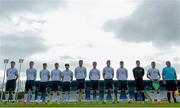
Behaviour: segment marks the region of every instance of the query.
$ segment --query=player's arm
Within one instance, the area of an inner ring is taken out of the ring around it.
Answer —
[[[128,70],[126,68],[126,79],[128,79]]]
[[[134,69],[132,70],[133,72],[134,79],[137,79],[137,76],[135,70]]]
[[[90,70],[89,74],[89,78],[91,81],[91,74],[92,74]]]
[[[159,74],[158,81],[160,81],[161,77],[159,70],[158,71],[158,76]]]
[[[165,79],[165,69],[162,70],[162,75],[163,83],[166,84]]]
[[[153,80],[150,75],[150,71],[148,70],[147,74],[147,78],[152,81],[153,81]]]
[[[17,80],[19,76],[18,74],[18,70],[17,69],[15,73],[16,79]]]
[[[114,69],[112,67],[112,80],[114,77]]]
[[[50,80],[50,72],[48,70],[48,80]]]
[[[73,72],[71,72],[71,82],[73,79]]]
[[[87,69],[85,67],[85,80],[87,76]]]
[[[117,69],[116,71],[116,77],[117,81],[119,77],[119,73]]]
[[[177,83],[177,76],[176,71],[173,67],[175,76],[174,80],[176,81],[176,85]]]
[[[100,71],[98,71],[99,81],[100,79]]]
[[[105,69],[103,69],[103,79],[105,79]]]
[[[34,75],[35,79],[33,80],[36,80],[37,76],[37,70],[35,68],[35,74]]]
[[[75,77],[77,80],[77,68],[75,68]]]

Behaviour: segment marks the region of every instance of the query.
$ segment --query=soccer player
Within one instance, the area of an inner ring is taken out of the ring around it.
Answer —
[[[73,79],[73,73],[69,68],[69,64],[65,64],[65,68],[66,68],[62,73],[63,87],[63,100],[62,98],[63,102],[65,101],[69,101],[70,99],[70,89],[71,83]]]
[[[29,62],[29,67],[26,71],[26,77],[27,79],[25,85],[25,91],[24,100],[25,102],[29,102],[31,100],[33,102],[35,98],[35,82],[37,74],[37,70],[32,66],[34,66],[34,62],[32,61]]]
[[[144,88],[143,75],[144,77],[144,70],[141,66],[140,68],[140,62],[138,59],[136,62],[136,66],[133,70],[133,74],[135,81],[135,89],[136,87],[135,96],[135,101],[138,101],[137,96],[138,98],[138,93],[141,93],[142,99],[144,101],[145,101]]]
[[[156,67],[156,63],[153,61],[151,64],[152,67],[149,69],[148,70],[147,74],[147,78],[149,78],[151,82],[152,90],[153,97],[152,101],[157,100],[159,103],[160,99],[160,88],[158,88],[155,90],[154,86],[153,88],[153,83],[156,81],[158,81],[159,83],[161,76],[159,71]],[[155,92],[157,92],[157,94],[155,97]]]
[[[11,94],[14,102],[15,100],[15,96],[16,98],[15,91],[16,85],[16,81],[18,78],[18,71],[15,67],[15,62],[13,61],[11,61],[10,65],[11,63],[11,67],[7,69],[6,76],[7,74],[7,79],[5,93],[5,100],[6,102],[9,101],[9,95]]]
[[[170,61],[166,61],[166,66],[167,67],[163,68],[162,73],[163,83],[166,85],[167,95],[169,103],[171,103],[171,93],[172,91],[172,96],[174,100],[175,103],[177,103],[176,98],[174,94],[177,89],[177,78],[176,71],[174,67],[171,67],[171,62]]]
[[[43,68],[40,72],[40,84],[39,91],[41,94],[41,98],[40,96],[39,94],[39,99],[42,98],[40,99],[44,102],[45,102],[47,89],[49,78],[50,80],[50,73],[48,69],[47,68],[47,63],[43,63]]]
[[[126,68],[124,68],[124,62],[122,61],[120,61],[120,68],[117,69],[116,73],[116,77],[118,81],[118,85],[117,83],[118,89],[117,97],[118,101],[121,93],[121,91],[125,91],[126,93],[126,97],[127,95],[128,102],[130,102],[130,98],[128,90],[128,81],[127,83],[128,76],[128,72]]]
[[[55,67],[56,68],[51,71],[51,86],[52,84],[51,91],[51,101],[56,102],[61,99],[58,99],[60,94],[60,84],[61,76],[61,72],[59,68],[59,64],[57,63],[54,64]]]
[[[92,94],[93,96],[94,97],[92,98],[97,100],[98,99],[99,95],[99,85],[100,75],[100,71],[96,68],[97,66],[97,62],[93,62],[92,66],[93,64],[93,68],[90,70],[89,74],[89,78],[91,82],[91,96]],[[95,93],[95,94],[94,96],[93,94],[94,91]],[[97,95],[98,97],[96,97]]]
[[[111,65],[111,61],[109,60],[107,60],[106,64],[108,65],[104,68],[103,69],[103,74],[104,82],[105,90],[104,97],[104,101],[105,103],[108,94],[110,91],[110,94],[113,94],[113,83],[114,73],[114,69],[109,65]],[[114,96],[110,95],[112,96],[112,101],[114,101],[114,98],[113,100]]]
[[[85,79],[87,75],[87,71],[85,67],[83,65],[83,60],[79,60],[79,65],[76,69],[75,67],[75,77],[77,81],[77,95],[78,101],[80,101],[84,98],[83,94],[84,96],[85,90]]]

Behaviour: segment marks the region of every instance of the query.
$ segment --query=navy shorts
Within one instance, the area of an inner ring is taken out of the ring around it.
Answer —
[[[29,90],[34,91],[35,87],[35,81],[33,80],[27,80],[25,84],[25,91],[28,92]]]
[[[70,82],[63,82],[63,92],[68,92],[66,91],[70,92],[70,88],[71,84]]]
[[[49,82],[40,82],[39,91],[40,92],[46,92],[47,91],[48,83]]]
[[[51,84],[51,91],[59,91],[60,89],[60,81],[52,81]]]
[[[104,83],[105,87],[105,89],[113,89],[113,79],[105,79]]]
[[[169,91],[176,91],[177,89],[177,85],[175,81],[176,80],[166,80],[166,90]]]
[[[91,80],[91,90],[98,90],[99,88],[99,81],[97,80]]]
[[[85,79],[77,79],[77,89],[85,89]]]
[[[118,85],[117,83],[118,90],[127,90],[128,88],[128,82],[125,80],[126,81],[118,80]]]
[[[7,80],[6,87],[5,91],[15,91],[16,85],[16,79],[12,79],[14,80]]]

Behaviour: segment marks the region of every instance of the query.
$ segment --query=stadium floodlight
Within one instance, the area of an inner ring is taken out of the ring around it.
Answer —
[[[4,59],[4,71],[3,80],[1,86],[1,97],[0,98],[2,102],[2,100],[4,89],[4,87],[5,83],[4,85],[6,74],[6,70],[8,62],[9,64],[9,59]]]
[[[22,64],[24,61],[24,59],[19,59],[19,67],[18,80],[16,92],[16,98],[15,98],[17,102],[18,100],[18,95],[20,84],[20,78],[22,66]]]

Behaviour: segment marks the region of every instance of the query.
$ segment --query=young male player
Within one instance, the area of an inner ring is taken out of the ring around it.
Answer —
[[[77,97],[78,101],[82,101],[82,99],[84,98],[83,94],[84,96],[85,90],[85,79],[87,75],[87,73],[86,69],[83,65],[83,60],[79,60],[79,65],[76,69],[75,67],[75,77],[77,81]]]
[[[27,79],[25,84],[25,88],[24,101],[26,102],[30,102],[31,99],[31,102],[33,102],[35,98],[35,82],[37,74],[37,70],[32,66],[34,66],[34,62],[32,61],[29,62],[29,67],[26,71],[26,77]]]
[[[6,102],[9,101],[9,95],[11,94],[14,102],[15,100],[16,95],[15,97],[16,80],[18,79],[18,71],[15,67],[15,62],[13,61],[11,61],[10,65],[11,63],[11,67],[7,69],[6,76],[7,74],[7,79],[5,93],[5,100]]]
[[[133,70],[133,74],[135,81],[135,89],[136,87],[135,96],[135,101],[138,101],[138,93],[141,93],[142,99],[144,101],[145,101],[144,88],[143,75],[144,77],[144,70],[141,66],[140,68],[140,62],[138,59],[136,62],[136,66]]]
[[[124,62],[122,61],[120,61],[120,68],[117,69],[116,73],[116,77],[118,81],[118,85],[117,83],[118,89],[117,97],[118,101],[121,93],[121,91],[125,91],[128,101],[129,102],[130,102],[130,98],[128,90],[128,81],[127,83],[128,76],[128,72],[126,68],[124,68]]]
[[[177,89],[177,78],[176,71],[174,67],[171,67],[171,62],[170,61],[166,61],[166,66],[167,67],[163,68],[162,73],[163,83],[166,85],[167,95],[169,103],[171,103],[171,94],[172,92],[172,96],[174,100],[174,103],[177,103],[176,98],[174,94]]]
[[[105,86],[104,101],[105,103],[107,96],[108,92],[110,92],[110,94],[113,94],[113,83],[114,73],[114,69],[109,65],[111,65],[111,61],[109,60],[108,59],[106,63],[107,65],[103,70],[104,85]],[[114,101],[114,98],[113,100],[114,96],[110,95],[112,96],[112,101]]]
[[[63,87],[63,103],[65,100],[65,102],[70,100],[70,89],[71,83],[73,79],[73,73],[69,68],[69,64],[65,64],[65,68],[66,68],[62,73]]]
[[[98,99],[96,96],[100,97],[99,96],[99,85],[100,75],[100,71],[96,68],[97,66],[97,62],[93,62],[92,66],[93,64],[93,68],[90,70],[89,74],[89,78],[91,82],[91,96],[93,95],[93,96],[94,97],[90,99]],[[95,93],[95,94],[94,96],[93,94],[94,91]]]
[[[51,83],[52,87],[51,88],[51,101],[53,102],[57,102],[59,100],[60,90],[60,84],[61,76],[61,72],[59,68],[59,64],[57,63],[54,64],[55,70],[54,68],[51,72]]]
[[[47,90],[48,82],[50,78],[50,73],[48,69],[47,68],[47,63],[43,63],[43,68],[40,72],[40,84],[39,91],[41,94],[41,99],[44,103],[45,102],[46,96],[46,92],[49,92]],[[39,98],[40,100],[40,95]]]
[[[155,87],[154,89],[153,83],[161,81],[160,80],[161,76],[159,71],[156,67],[156,63],[154,61],[151,63],[151,67],[152,68],[148,69],[147,76],[147,78],[149,78],[151,82],[152,90],[153,97],[152,101],[156,100],[159,101],[160,101],[160,87],[156,89]],[[155,92],[157,92],[157,94],[155,97]]]

